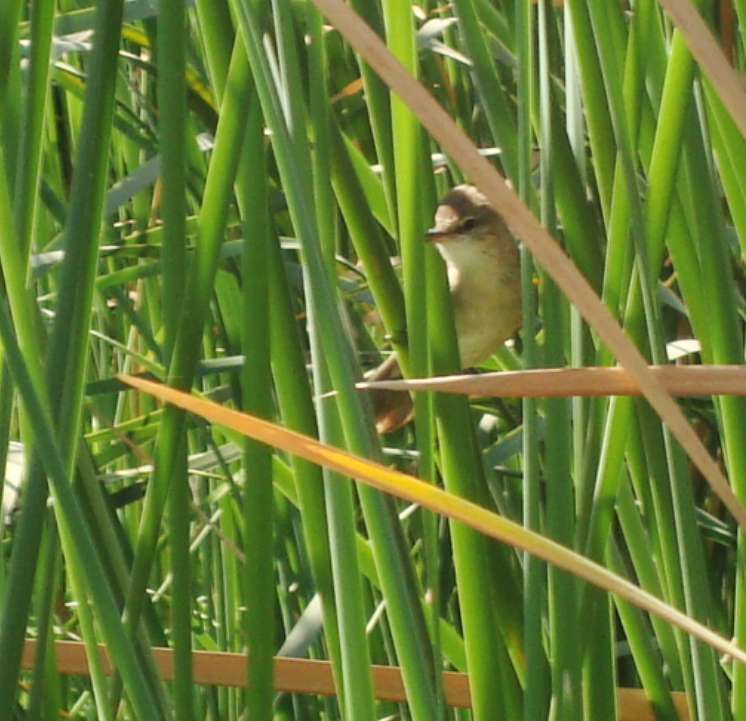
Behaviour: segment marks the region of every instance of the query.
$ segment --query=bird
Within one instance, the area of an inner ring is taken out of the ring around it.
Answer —
[[[425,233],[425,240],[434,244],[445,262],[453,309],[461,369],[477,366],[489,357],[521,327],[522,319],[520,253],[516,239],[499,213],[475,186],[463,184],[451,189],[442,199],[436,210],[433,227]],[[411,399],[407,393],[371,389],[371,400],[376,420],[376,431],[381,434],[392,433],[411,419],[413,414]],[[369,382],[403,378],[395,352],[365,378]]]

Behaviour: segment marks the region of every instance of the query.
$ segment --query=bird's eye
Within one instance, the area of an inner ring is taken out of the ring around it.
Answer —
[[[471,217],[466,217],[468,218],[464,218],[460,226],[460,230],[463,232],[469,232],[473,230],[476,226],[476,222],[475,218]]]

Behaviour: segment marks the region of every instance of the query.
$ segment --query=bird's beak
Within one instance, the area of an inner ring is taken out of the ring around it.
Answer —
[[[426,231],[424,238],[426,242],[436,242],[448,236],[449,234],[435,227]]]

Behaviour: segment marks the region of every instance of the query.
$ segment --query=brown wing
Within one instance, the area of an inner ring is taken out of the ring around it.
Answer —
[[[369,389],[368,393],[376,420],[376,429],[379,434],[387,434],[396,431],[412,419],[413,415],[413,408],[412,401],[408,393],[398,391]],[[366,377],[366,381],[371,382],[386,380],[398,380],[403,378],[396,354],[392,355]]]

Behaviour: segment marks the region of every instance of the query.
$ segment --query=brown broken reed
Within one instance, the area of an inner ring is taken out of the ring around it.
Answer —
[[[274,683],[276,691],[334,696],[336,692],[330,662],[304,659],[276,657],[274,661]],[[214,686],[243,687],[247,685],[247,660],[245,654],[224,652],[192,651],[194,683]],[[373,665],[371,671],[376,699],[403,703],[407,700],[400,669],[396,667]],[[620,688],[617,691],[619,712],[618,721],[655,721],[652,705],[642,689]],[[59,673],[89,675],[89,668],[84,643],[70,641],[55,641],[56,668]],[[443,688],[446,701],[451,706],[468,708],[471,704],[468,674],[445,671],[443,675]],[[168,648],[154,648],[153,652],[156,664],[164,681],[174,681],[173,649]],[[25,643],[21,666],[28,671],[32,668],[37,641],[29,639]],[[673,691],[674,701],[681,721],[690,720],[685,694]],[[112,667],[103,643],[98,648],[104,672],[111,676]]]
[[[629,373],[621,367],[582,367],[568,368],[537,369],[468,375],[459,375],[422,379],[415,379],[357,384],[362,389],[373,387],[393,391],[435,391],[480,396],[511,397],[552,397],[642,395],[641,391]],[[678,396],[746,395],[746,365],[700,365],[696,366],[651,366],[650,370],[669,393]]]

